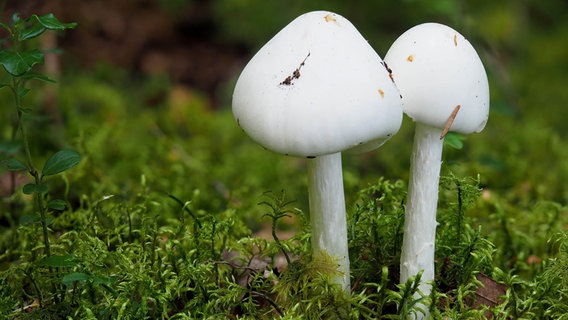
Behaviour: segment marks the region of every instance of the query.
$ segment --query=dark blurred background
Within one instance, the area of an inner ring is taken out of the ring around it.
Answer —
[[[207,94],[213,105],[227,104],[227,89],[222,86],[235,77],[252,54],[281,28],[303,12],[320,9],[334,11],[350,19],[382,57],[393,40],[405,30],[421,22],[434,21],[450,25],[467,37],[478,50],[490,75],[493,107],[503,111],[516,113],[523,109],[544,108],[567,115],[567,111],[549,108],[554,106],[567,110],[564,106],[568,100],[565,76],[568,72],[568,28],[567,1],[549,0],[496,1],[492,0],[465,1],[439,0],[364,1],[360,0],[347,1],[339,0],[317,1],[219,0],[125,0],[113,1],[95,0],[87,1],[65,0],[37,1],[3,1],[1,8],[4,22],[16,11],[26,18],[33,13],[43,14],[51,12],[65,22],[78,22],[78,27],[58,39],[58,44],[64,51],[65,67],[77,72],[88,71],[102,63],[121,68],[137,76],[156,75],[167,75],[173,82],[182,83]],[[563,127],[563,122],[554,124]]]

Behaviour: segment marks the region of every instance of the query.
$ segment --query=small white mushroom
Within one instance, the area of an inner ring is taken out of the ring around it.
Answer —
[[[474,48],[461,34],[447,26],[435,23],[426,23],[414,27],[402,34],[392,45],[385,57],[385,61],[392,70],[394,80],[402,95],[404,112],[416,122],[415,135],[411,163],[408,200],[405,216],[405,226],[401,262],[401,284],[423,269],[421,291],[427,295],[432,289],[426,282],[434,280],[434,251],[439,177],[440,173],[443,139],[448,130],[464,133],[480,132],[484,128],[488,118],[489,106],[489,90],[487,77],[482,63]]]
[[[350,22],[338,14],[324,11],[316,11],[301,15],[284,28],[259,50],[246,66],[239,77],[233,93],[233,113],[239,125],[253,140],[270,150],[283,154],[308,158],[308,175],[312,244],[315,256],[324,252],[337,259],[341,275],[334,280],[347,292],[350,288],[346,222],[341,163],[341,151],[366,151],[376,148],[398,131],[402,118],[400,94],[382,64],[382,60]]]

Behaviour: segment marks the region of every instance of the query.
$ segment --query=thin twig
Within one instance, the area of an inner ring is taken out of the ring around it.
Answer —
[[[252,272],[256,272],[260,271],[260,269],[256,269],[252,267],[248,266],[239,265],[235,263],[228,261],[219,261],[211,260],[207,260],[203,263],[210,263],[218,265],[220,264],[227,265],[235,269],[242,269],[247,270]]]
[[[460,110],[461,106],[462,105],[457,105],[449,117],[446,123],[442,133],[440,137],[440,140],[444,139],[455,119],[459,110]]]
[[[273,308],[277,311],[280,316],[284,316],[284,315],[282,311],[274,301],[269,297],[262,293],[255,291],[250,291],[251,295],[255,295],[261,297],[266,300],[269,304],[273,306]]]

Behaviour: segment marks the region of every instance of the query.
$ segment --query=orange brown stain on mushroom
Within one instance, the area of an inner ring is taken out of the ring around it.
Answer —
[[[328,15],[324,16],[325,21],[327,22],[334,21],[332,22],[337,22],[337,20],[330,14],[326,14]]]
[[[381,98],[385,98],[384,97],[385,94],[383,90],[379,88],[378,91],[378,92],[381,96]]]
[[[413,62],[414,58],[414,55],[412,54],[408,56],[406,60],[409,62]]]
[[[457,44],[457,34],[455,34],[453,39],[455,47],[456,45],[457,47],[458,42]]]

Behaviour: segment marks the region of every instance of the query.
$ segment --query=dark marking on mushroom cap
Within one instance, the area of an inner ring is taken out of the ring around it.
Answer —
[[[387,71],[389,75],[389,77],[394,84],[393,72],[392,74],[392,69],[389,68],[386,62],[382,61],[381,63],[385,68]]]
[[[293,85],[293,80],[298,79],[299,79],[301,75],[300,73],[300,69],[304,66],[307,59],[310,55],[311,54],[310,51],[307,55],[297,68],[293,71],[292,75],[285,78],[280,84],[281,85],[287,85],[285,86]]]
[[[382,61],[381,63],[385,68],[389,74],[392,74],[392,69],[390,69],[385,61]]]

